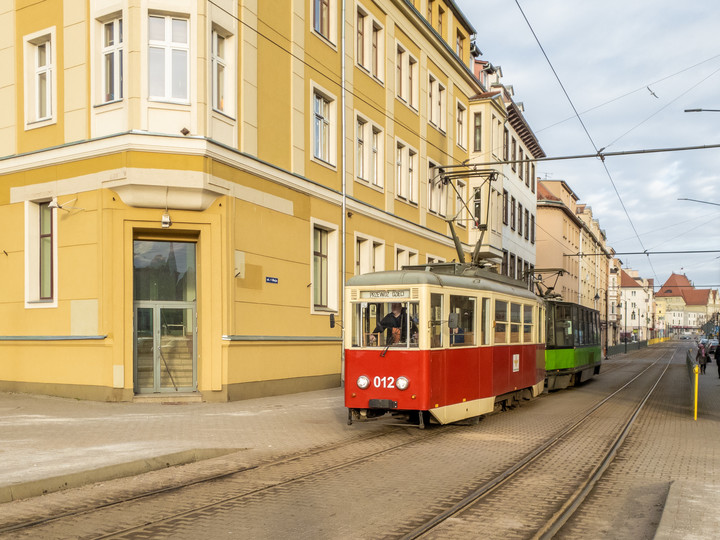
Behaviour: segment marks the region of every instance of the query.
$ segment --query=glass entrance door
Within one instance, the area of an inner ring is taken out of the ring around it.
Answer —
[[[134,294],[135,298],[134,321],[135,348],[134,355],[134,384],[136,393],[188,392],[197,390],[197,330],[195,280],[195,244],[186,242],[134,241]]]

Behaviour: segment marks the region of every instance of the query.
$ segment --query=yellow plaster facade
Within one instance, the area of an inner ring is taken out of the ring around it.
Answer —
[[[328,324],[331,313],[342,321],[342,284],[352,273],[457,258],[446,220],[461,209],[449,192],[441,210],[429,206],[430,165],[459,164],[469,158],[469,117],[458,123],[457,110],[469,111],[471,98],[486,90],[473,75],[471,46],[474,30],[452,1],[328,1],[327,17],[316,0],[214,0],[88,0],[80,2],[14,0],[0,4],[0,227],[5,232],[0,243],[0,389],[101,400],[130,400],[144,396],[191,395],[207,401],[224,401],[337,386],[342,382],[342,328]],[[472,252],[473,232],[468,226],[457,229],[466,252]]]

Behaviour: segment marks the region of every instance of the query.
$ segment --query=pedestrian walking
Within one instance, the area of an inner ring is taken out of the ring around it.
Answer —
[[[698,349],[696,356],[696,360],[700,366],[700,373],[704,375],[706,371],[706,367],[708,359],[706,350],[704,344],[700,343]]]
[[[720,378],[720,345],[718,345],[715,350],[714,352],[715,360],[718,366],[718,374]]]

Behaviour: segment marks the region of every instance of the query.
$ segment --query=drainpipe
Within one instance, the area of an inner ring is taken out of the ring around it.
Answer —
[[[342,211],[341,244],[341,301],[340,308],[341,330],[342,343],[341,344],[341,385],[344,385],[345,366],[344,343],[345,332],[344,328],[346,323],[344,315],[345,303],[345,293],[344,284],[346,272],[346,238],[347,216],[346,167],[346,48],[346,0],[342,0],[341,17],[341,121],[341,133],[342,137],[341,150]]]
[[[580,238],[579,255],[578,262],[579,260],[578,276],[578,292],[577,303],[581,305],[582,289],[582,275],[583,267],[582,269],[583,255],[583,229],[581,225],[580,230]]]

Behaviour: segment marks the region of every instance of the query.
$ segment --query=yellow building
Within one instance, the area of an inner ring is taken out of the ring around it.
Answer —
[[[460,198],[446,193],[441,201],[433,189],[436,166],[463,163],[469,156],[468,100],[486,90],[473,75],[471,46],[474,30],[451,0],[305,0],[172,0],[12,0],[0,3],[0,321],[0,389],[102,400],[128,400],[148,396],[224,401],[336,386],[342,381],[341,325],[331,328],[330,314],[342,321],[342,283],[352,274],[456,257],[445,217],[461,214]],[[458,227],[464,250],[471,252],[469,227]]]

